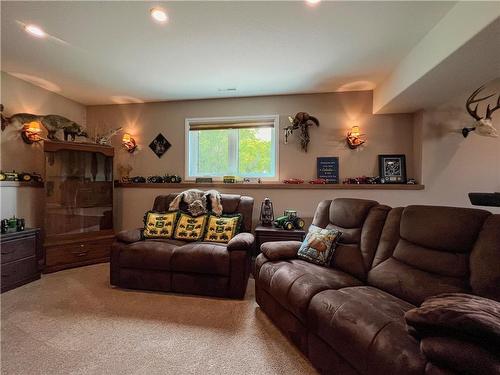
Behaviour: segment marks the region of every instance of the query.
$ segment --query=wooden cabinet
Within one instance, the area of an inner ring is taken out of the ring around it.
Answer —
[[[109,261],[110,249],[114,236],[113,227],[113,161],[114,151],[112,147],[92,144],[45,141],[44,145],[45,157],[45,192],[46,196],[45,217],[45,240],[44,244],[45,254],[45,263],[44,272],[53,272],[67,268]]]
[[[40,229],[27,229],[24,231],[12,233],[2,234],[0,238],[1,258],[1,291],[2,293],[40,278],[40,269],[38,260],[41,258]]]
[[[272,226],[266,226],[258,225],[255,229],[255,255],[260,254],[260,245],[266,242],[289,241],[293,240],[296,241],[303,241],[305,234],[305,230],[287,230],[279,228]]]

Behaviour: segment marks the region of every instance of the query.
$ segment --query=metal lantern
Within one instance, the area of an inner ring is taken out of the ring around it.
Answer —
[[[274,216],[273,205],[270,199],[269,198],[265,198],[261,205],[260,217],[260,221],[263,226],[272,226],[272,224],[274,220]]]

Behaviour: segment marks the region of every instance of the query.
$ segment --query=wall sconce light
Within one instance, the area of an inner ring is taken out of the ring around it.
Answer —
[[[360,134],[360,130],[359,126],[353,126],[349,132],[347,133],[346,140],[347,144],[350,149],[355,149],[357,148],[366,142],[367,141],[361,138],[362,134]]]
[[[28,144],[33,144],[34,142],[38,142],[43,139],[39,136],[42,131],[42,130],[38,121],[32,121],[32,122],[25,124],[24,125],[21,132],[21,136],[24,142]]]
[[[130,153],[132,153],[137,149],[137,145],[135,139],[128,133],[124,133],[122,139],[122,143],[126,150]]]

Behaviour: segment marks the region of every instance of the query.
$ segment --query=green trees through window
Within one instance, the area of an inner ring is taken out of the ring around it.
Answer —
[[[235,175],[241,177],[274,177],[275,171],[274,128],[266,127],[258,128],[241,128],[189,131],[190,176],[212,176]]]

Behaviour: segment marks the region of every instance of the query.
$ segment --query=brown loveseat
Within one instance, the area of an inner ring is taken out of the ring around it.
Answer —
[[[240,213],[243,218],[240,233],[230,240],[228,244],[201,242],[186,242],[175,240],[141,240],[141,233],[139,229],[120,232],[112,248],[110,264],[110,281],[112,285],[126,288],[165,291],[234,298],[243,298],[246,290],[250,267],[250,256],[254,243],[254,238],[251,233],[252,213],[254,200],[250,197],[237,195],[222,194],[223,214]],[[154,200],[153,211],[167,211],[170,203],[178,194],[171,194],[167,196],[159,196]]]
[[[334,374],[422,374],[437,371],[421,352],[418,341],[408,332],[404,317],[405,312],[422,303],[427,297],[446,292],[464,292],[500,301],[500,216],[481,210],[449,207],[413,206],[391,209],[374,201],[351,199],[338,199],[320,202],[312,223],[318,226],[339,228],[343,233],[330,267],[321,267],[295,258],[300,242],[289,241],[263,244],[255,265],[256,297],[258,304],[291,341],[295,343],[320,372]]]

